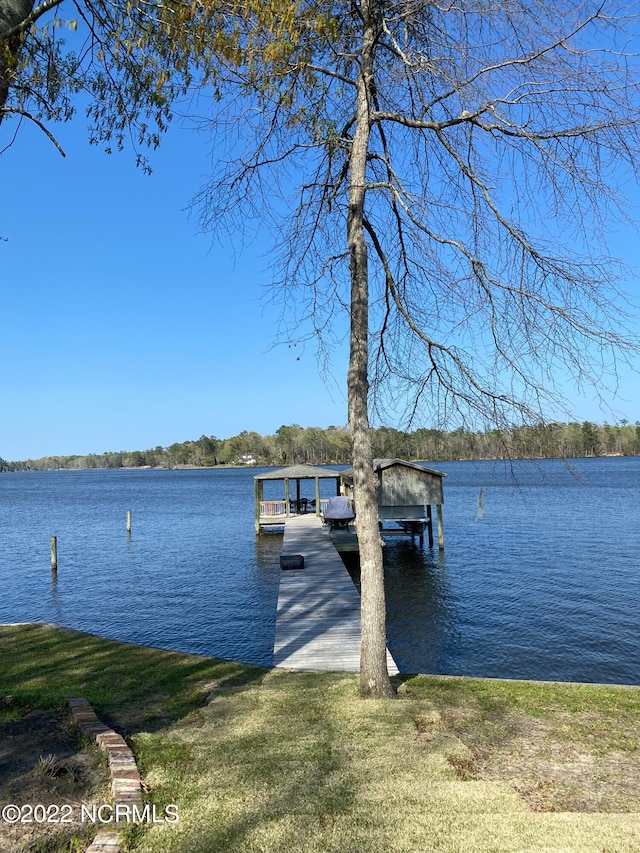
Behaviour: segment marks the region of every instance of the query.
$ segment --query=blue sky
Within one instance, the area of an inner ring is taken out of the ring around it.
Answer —
[[[82,118],[55,130],[67,155],[64,159],[42,133],[24,125],[15,143],[0,156],[2,196],[0,264],[3,321],[0,348],[3,404],[0,425],[0,456],[13,460],[49,455],[141,449],[214,434],[222,439],[246,429],[270,435],[282,424],[329,426],[346,424],[344,353],[339,353],[333,376],[322,378],[312,351],[273,345],[281,310],[266,299],[271,278],[268,239],[258,239],[238,253],[229,239],[215,240],[198,232],[198,224],[185,210],[194,192],[203,184],[209,160],[206,137],[174,127],[153,156],[151,177],[136,168],[132,152],[109,155],[88,144]],[[0,130],[0,150],[7,144],[9,129]]]
[[[265,300],[272,275],[268,267],[269,237],[263,235],[237,253],[226,235],[203,235],[184,209],[206,176],[211,156],[206,138],[174,126],[152,158],[153,174],[149,177],[136,167],[131,151],[107,156],[98,148],[89,146],[82,117],[54,129],[68,155],[64,160],[42,133],[25,125],[14,144],[0,155],[1,214],[0,273],[3,318],[0,351],[3,406],[0,423],[0,456],[11,461],[48,455],[142,449],[209,435],[225,438],[246,429],[270,435],[282,424],[329,426],[346,423],[345,382],[347,348],[337,351],[332,376],[322,378],[312,351],[272,346],[280,311]],[[618,402],[611,401],[620,418],[640,419],[637,377],[629,371],[622,372]],[[613,421],[612,413],[600,409],[592,394],[582,398],[567,385],[567,399],[578,420]],[[635,240],[621,245],[627,261],[638,270],[638,256]],[[0,129],[0,151],[4,150],[14,129],[9,125]]]

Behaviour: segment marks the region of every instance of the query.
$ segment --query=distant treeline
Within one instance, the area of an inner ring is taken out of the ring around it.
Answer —
[[[439,461],[514,458],[569,458],[611,455],[640,455],[640,420],[633,425],[624,420],[618,424],[572,423],[551,423],[482,432],[469,431],[462,428],[450,432],[422,428],[409,433],[387,427],[372,429],[374,457]],[[294,424],[280,427],[274,435],[262,436],[255,432],[242,431],[239,435],[224,439],[203,435],[199,439],[141,451],[122,451],[88,455],[44,457],[40,459],[11,462],[0,459],[0,471],[66,469],[152,467],[176,468],[183,467],[208,467],[225,464],[268,465],[286,465],[303,462],[317,465],[350,463],[351,448],[348,430],[342,427],[304,427]]]

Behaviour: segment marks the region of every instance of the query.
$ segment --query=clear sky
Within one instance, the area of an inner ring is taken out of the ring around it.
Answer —
[[[236,252],[227,235],[203,236],[185,209],[207,174],[210,157],[206,138],[175,126],[152,157],[153,174],[149,177],[135,167],[132,151],[108,156],[88,143],[82,116],[72,123],[53,128],[68,156],[64,160],[41,132],[25,124],[14,144],[6,149],[14,126],[0,128],[0,278],[2,302],[0,456],[9,460],[166,446],[205,434],[225,438],[247,429],[270,435],[283,423],[322,426],[346,424],[345,382],[346,348],[336,352],[334,376],[322,379],[313,352],[273,346],[280,310],[264,300],[270,279],[267,236]],[[623,372],[615,411],[632,422],[640,418],[638,376]],[[591,397],[581,397],[568,388],[566,394],[578,420],[613,420]],[[636,241],[620,246],[629,264],[640,270]]]
[[[246,429],[270,435],[282,424],[329,426],[346,424],[344,353],[338,353],[333,377],[322,378],[312,351],[273,345],[281,310],[266,299],[272,277],[267,238],[235,252],[231,239],[200,234],[197,223],[185,210],[193,194],[203,184],[210,160],[205,137],[174,127],[153,156],[151,177],[136,168],[132,151],[109,156],[89,144],[81,116],[75,123],[54,128],[67,155],[64,159],[43,134],[25,124],[14,144],[0,155],[0,272],[3,323],[0,341],[1,387],[0,456],[11,461],[48,455],[141,449],[199,438],[203,434],[226,438]],[[10,130],[1,128],[0,150],[6,146]]]

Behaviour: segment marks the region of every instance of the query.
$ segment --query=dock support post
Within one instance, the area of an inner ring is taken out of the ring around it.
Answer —
[[[126,531],[129,536],[131,536],[132,525],[131,520],[131,510],[128,510],[126,514]]]
[[[433,530],[432,507],[431,505],[427,505],[427,520],[428,542],[429,548],[433,548],[434,542]]]
[[[442,509],[442,505],[438,504],[436,507],[437,514],[438,536],[438,544],[439,550],[444,550],[444,533],[443,528]]]
[[[290,515],[290,482],[288,478],[284,478],[285,496],[285,514],[288,518]]]
[[[50,540],[50,550],[51,566],[51,570],[54,574],[57,573],[58,564],[57,563],[57,536],[52,536]]]
[[[260,522],[260,515],[261,503],[263,499],[264,488],[263,481],[255,479],[254,481],[255,503],[255,531],[256,535],[259,535],[261,531]]]

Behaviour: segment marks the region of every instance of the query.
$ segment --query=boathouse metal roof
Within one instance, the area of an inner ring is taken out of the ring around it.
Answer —
[[[254,476],[254,480],[276,480],[289,479],[300,480],[304,479],[329,478],[335,479],[340,477],[340,471],[317,467],[306,464],[297,464],[259,474]]]
[[[378,472],[397,465],[414,469],[420,472],[427,473],[440,477],[446,477],[448,474],[427,467],[418,463],[408,461],[395,458],[381,458],[373,460],[374,471]],[[344,479],[350,479],[353,475],[353,467],[341,472]]]

